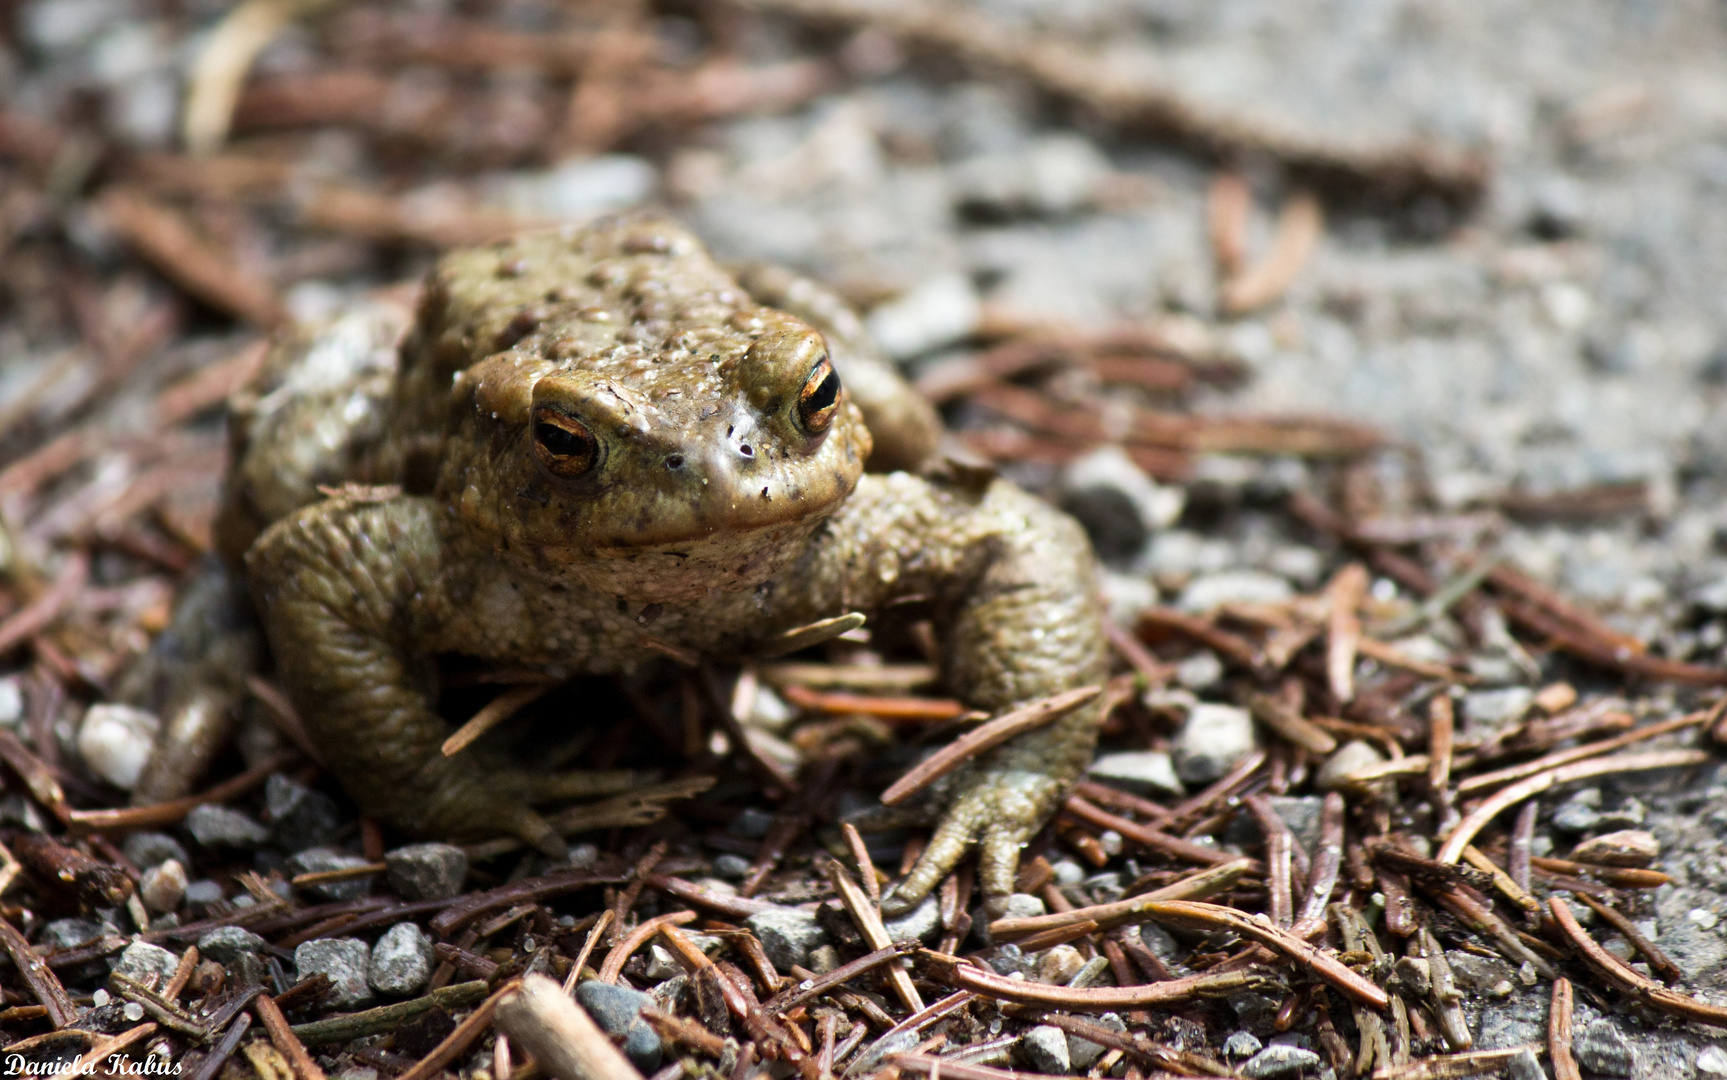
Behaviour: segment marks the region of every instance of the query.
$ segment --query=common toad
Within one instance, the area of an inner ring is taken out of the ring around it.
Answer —
[[[757,269],[732,278],[677,224],[632,215],[447,255],[427,279],[414,314],[375,305],[277,345],[258,384],[234,408],[235,456],[218,536],[230,559],[241,558],[283,683],[310,733],[362,810],[409,832],[445,838],[511,834],[550,852],[563,843],[530,803],[614,790],[630,781],[623,775],[491,771],[469,752],[446,757],[433,658],[447,653],[568,674],[629,672],[669,651],[736,658],[789,629],[852,611],[870,616],[915,596],[931,608],[948,688],[989,714],[1104,678],[1105,646],[1088,542],[1073,521],[1007,482],[890,471],[930,459],[939,427],[932,411],[868,345],[854,315],[816,287],[784,273]],[[949,786],[935,837],[886,907],[900,911],[924,896],[977,843],[984,893],[997,908],[1011,890],[1021,846],[1044,823],[1090,759],[1100,712],[1095,701],[978,759]]]

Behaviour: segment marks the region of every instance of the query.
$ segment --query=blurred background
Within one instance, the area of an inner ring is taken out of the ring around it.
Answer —
[[[1515,559],[1679,659],[1718,656],[1727,594],[1718,490],[1727,466],[1727,427],[1718,420],[1726,373],[1727,9],[1705,0],[1484,3],[1417,0],[993,0],[935,5],[867,0],[342,3],[314,0],[13,0],[0,10],[0,507],[25,553],[87,535],[168,566],[186,566],[204,546],[222,448],[216,408],[256,365],[258,333],[420,274],[442,248],[642,204],[670,208],[728,258],[789,263],[841,291],[982,455],[1079,512],[1118,571],[1128,606],[1223,566],[1263,567],[1308,588],[1321,570],[1254,511],[1296,487],[1328,487],[1356,518],[1416,509],[1453,512],[1448,529],[1498,531]]]

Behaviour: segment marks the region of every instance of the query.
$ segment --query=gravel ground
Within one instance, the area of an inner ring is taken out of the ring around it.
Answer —
[[[1420,450],[1421,470],[1383,468],[1380,500],[1394,511],[1425,495],[1450,512],[1503,505],[1507,492],[1534,497],[1642,483],[1633,511],[1575,524],[1496,523],[1510,557],[1672,658],[1720,665],[1727,642],[1727,422],[1727,311],[1719,302],[1727,259],[1727,7],[1699,0],[1554,3],[1126,0],[991,0],[980,5],[994,20],[1093,42],[1111,68],[1147,74],[1203,104],[1276,128],[1364,146],[1434,137],[1490,150],[1495,175],[1484,205],[1460,224],[1422,207],[1391,217],[1333,205],[1319,246],[1283,301],[1247,318],[1220,321],[1207,207],[1214,167],[1187,153],[1121,138],[1052,110],[1025,86],[910,62],[890,43],[865,33],[840,43],[850,83],[791,112],[720,121],[689,139],[550,166],[507,161],[463,179],[492,203],[529,214],[581,215],[652,200],[670,205],[726,256],[798,266],[873,310],[873,327],[913,374],[939,363],[984,322],[1005,317],[1091,330],[1176,313],[1200,319],[1254,374],[1245,387],[1202,400],[1204,410],[1324,413],[1369,420]],[[11,6],[17,46],[0,55],[0,99],[42,117],[87,94],[115,140],[143,150],[171,143],[182,71],[215,7],[192,4],[167,15],[119,0],[44,0]],[[1170,592],[1220,570],[1259,566],[1303,589],[1321,581],[1324,563],[1311,538],[1257,507],[1255,491],[1331,478],[1297,461],[1210,459],[1160,532],[1115,565]],[[1599,808],[1639,801],[1674,882],[1652,895],[1647,927],[1699,990],[1727,990],[1727,769],[1713,768],[1682,792],[1628,780],[1601,785]],[[1616,1038],[1628,1041],[1637,1078],[1727,1074],[1727,1057],[1703,1027],[1650,1026],[1583,998],[1576,1018],[1610,1065]],[[423,268],[425,250],[372,261],[332,248],[326,273],[313,258],[276,276],[292,311],[314,315],[350,293]],[[1546,985],[1498,996],[1489,971],[1467,1005],[1482,1048],[1543,1039]],[[0,403],[54,363],[54,344],[14,318],[0,329]],[[1269,164],[1246,163],[1258,204],[1249,243],[1262,250],[1288,191]],[[761,63],[804,55],[808,41],[786,25],[754,26],[746,52]],[[336,135],[324,146],[336,170],[375,174],[384,167]],[[292,32],[262,55],[261,71],[292,71],[309,45]],[[1060,469],[1028,466],[1015,476],[1052,493],[1062,490]],[[78,242],[111,257],[112,242],[94,221]]]

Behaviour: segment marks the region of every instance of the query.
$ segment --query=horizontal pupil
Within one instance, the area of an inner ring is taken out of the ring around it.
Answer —
[[[541,423],[536,426],[536,435],[540,443],[551,453],[558,456],[570,456],[582,451],[582,441],[573,433],[555,425],[547,423]]]
[[[836,402],[840,387],[840,381],[836,373],[830,370],[822,382],[805,396],[804,403],[807,410],[816,412],[826,408]]]

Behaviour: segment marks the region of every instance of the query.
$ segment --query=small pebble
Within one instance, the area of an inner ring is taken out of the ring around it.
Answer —
[[[1614,1023],[1606,1018],[1597,1018],[1573,1038],[1573,1049],[1579,1063],[1588,1071],[1606,1076],[1628,1077],[1633,1075],[1635,1061],[1632,1047]]]
[[[164,948],[142,941],[133,941],[121,954],[113,970],[115,974],[121,975],[152,989],[164,986],[170,981],[178,967],[179,956]]]
[[[761,941],[764,951],[779,970],[784,971],[795,965],[809,967],[807,960],[812,950],[829,944],[828,934],[818,923],[813,912],[792,908],[775,908],[751,914],[744,923]]]
[[[1027,1062],[1035,1072],[1047,1075],[1066,1075],[1072,1070],[1066,1034],[1060,1029],[1050,1025],[1039,1025],[1026,1032],[1021,1043]]]
[[[372,950],[360,939],[343,938],[339,939],[320,939],[302,943],[296,948],[294,959],[296,971],[301,979],[324,973],[331,981],[332,987],[324,1001],[328,1006],[338,1009],[349,1009],[368,1004],[373,996],[368,976]]]
[[[1261,1041],[1249,1031],[1240,1030],[1231,1034],[1224,1042],[1223,1051],[1225,1056],[1234,1059],[1251,1058],[1263,1048]]]
[[[1266,1047],[1239,1067],[1241,1074],[1251,1080],[1275,1080],[1279,1078],[1296,1076],[1305,1070],[1316,1069],[1321,1060],[1316,1053],[1296,1046],[1276,1044]]]
[[[1069,1034],[1067,1038],[1067,1050],[1072,1069],[1077,1072],[1089,1069],[1107,1051],[1103,1045]],[[1111,1012],[1102,1014],[1093,1018],[1095,1023],[1109,1030],[1121,1033],[1126,1032],[1126,1025],[1118,1014]]]
[[[1699,1071],[1714,1076],[1727,1076],[1727,1050],[1718,1044],[1711,1044],[1700,1051],[1696,1059],[1696,1066]]]
[[[104,780],[123,790],[130,791],[136,786],[149,759],[161,722],[153,713],[124,704],[97,704],[88,709],[79,727],[77,739],[78,752],[89,769]]]
[[[468,872],[469,860],[461,848],[445,843],[423,843],[398,848],[386,853],[384,859],[388,884],[399,896],[411,901],[450,899],[460,894]]]
[[[659,1067],[663,1054],[661,1038],[641,1017],[642,1009],[654,1005],[654,999],[647,994],[625,987],[607,984],[594,979],[577,984],[576,999],[607,1035],[624,1037],[622,1051],[643,1074],[650,1074]]]
[[[286,864],[292,876],[357,868],[368,865],[366,858],[331,848],[313,848],[295,853],[287,859]],[[372,891],[373,876],[362,876],[343,880],[325,882],[305,886],[307,891],[326,900],[345,900],[367,895]]]
[[[1358,771],[1384,762],[1385,758],[1374,746],[1364,740],[1352,740],[1338,747],[1325,762],[1314,778],[1314,786],[1322,791],[1337,791],[1344,786],[1345,778]]]
[[[1158,797],[1180,797],[1185,795],[1185,789],[1177,775],[1171,754],[1159,751],[1127,751],[1100,755],[1088,769],[1089,777],[1103,783],[1139,795]]]
[[[406,997],[418,994],[424,989],[436,965],[436,956],[431,939],[413,922],[402,922],[393,926],[381,936],[371,951],[368,967],[368,980],[372,988],[381,994],[398,997]]]
[[[260,954],[268,947],[263,937],[241,927],[229,926],[213,929],[198,939],[197,946],[201,955],[222,964],[231,964],[243,954]]]
[[[1646,868],[1660,856],[1660,843],[1652,833],[1642,830],[1628,829],[1596,836],[1580,843],[1572,850],[1571,858],[1578,861],[1617,867]]]
[[[19,678],[15,676],[0,677],[0,727],[16,727],[24,715],[24,701]]]
[[[1507,1063],[1507,1075],[1510,1080],[1546,1080],[1546,1076],[1534,1052],[1525,1047],[1520,1053]]]
[[[1084,967],[1085,960],[1082,954],[1073,946],[1063,944],[1044,950],[1038,961],[1036,977],[1037,981],[1053,985],[1064,986]]]
[[[1255,748],[1256,736],[1250,714],[1240,707],[1199,702],[1193,706],[1170,747],[1176,772],[1182,781],[1195,784],[1209,783],[1219,778]]]
[[[122,851],[132,863],[142,869],[147,869],[170,859],[177,860],[183,867],[191,864],[191,858],[179,841],[166,833],[145,831],[129,834],[122,845]]]
[[[138,893],[147,910],[158,913],[172,912],[178,908],[184,897],[188,882],[185,869],[177,859],[169,859],[144,871],[139,882]]]
[[[263,845],[269,839],[269,832],[265,827],[242,812],[221,805],[203,804],[189,812],[184,821],[184,829],[200,847],[251,850]]]

